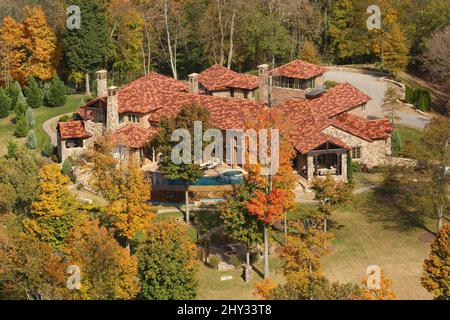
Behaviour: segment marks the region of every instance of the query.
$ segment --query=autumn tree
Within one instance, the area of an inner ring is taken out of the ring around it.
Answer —
[[[424,261],[423,267],[422,284],[428,292],[432,293],[436,299],[443,300],[450,300],[450,285],[449,281],[450,267],[449,261],[450,257],[450,225],[442,227],[437,237],[432,244],[429,258]]]
[[[12,79],[19,81],[22,83],[25,82],[26,76],[25,68],[26,52],[24,45],[24,34],[23,25],[17,22],[12,17],[4,17],[0,30],[0,58],[2,74],[1,82],[7,83]]]
[[[386,278],[384,271],[380,269],[380,274],[379,283],[369,283],[369,281],[376,281],[372,274],[370,277],[363,278],[361,282],[362,293],[360,299],[365,300],[395,300],[396,296],[392,289],[392,280]]]
[[[80,290],[73,290],[70,294],[71,298],[87,300],[92,300],[131,299],[135,298],[139,291],[139,286],[137,278],[137,261],[136,257],[132,256],[128,250],[120,246],[109,231],[103,226],[99,225],[99,221],[94,220],[92,221],[87,221],[74,227],[70,232],[67,237],[64,244],[63,251],[69,264],[79,266],[81,273],[81,286]]]
[[[11,299],[42,300],[57,299],[62,299],[67,288],[65,287],[67,276],[63,258],[55,253],[50,245],[44,242],[39,241],[37,238],[23,232],[20,227],[20,223],[17,217],[9,215],[0,218],[0,279],[2,296]]]
[[[195,250],[195,246],[189,239],[186,228],[175,221],[171,220],[151,224],[148,228],[146,234],[146,238],[139,247],[137,252],[139,276],[141,287],[141,294],[143,298],[154,300],[181,300],[192,299],[196,297],[197,281],[196,276],[197,266]]]
[[[408,63],[408,52],[409,52],[405,37],[398,23],[395,23],[391,28],[386,34],[384,40],[383,67],[389,71],[395,74],[401,71],[404,71]]]
[[[111,227],[115,230],[120,238],[125,240],[125,245],[129,250],[129,244],[138,231],[144,231],[147,225],[153,217],[151,206],[148,202],[150,197],[150,182],[145,178],[143,173],[138,165],[129,159],[126,164],[122,162],[114,178],[114,184],[110,185],[110,189],[107,192],[107,199],[109,202],[106,208],[106,212],[108,216]]]
[[[49,165],[44,165],[40,170],[39,193],[36,200],[32,204],[32,212],[29,218],[24,220],[24,224],[27,232],[34,235],[39,239],[47,243],[56,248],[62,245],[71,228],[78,223],[84,218],[82,214],[78,212],[78,206],[76,201],[67,188],[70,179],[62,175],[59,166],[55,164]]]
[[[35,77],[45,81],[51,79],[56,72],[54,61],[56,53],[56,35],[47,23],[47,20],[44,12],[40,6],[30,7],[25,5],[24,10],[24,20],[23,24],[24,30],[24,45],[27,51],[29,57],[26,63],[26,73],[28,77]]]
[[[302,49],[300,55],[301,60],[305,61],[310,63],[319,65],[321,63],[320,59],[320,55],[318,51],[313,42],[309,41],[305,41],[303,44]]]
[[[430,75],[430,78],[433,82],[445,84],[450,90],[450,26],[441,31],[434,33],[430,39],[426,43],[426,50],[422,58],[423,68],[428,71]]]
[[[382,109],[383,109],[385,113],[387,113],[391,121],[393,127],[395,126],[396,116],[396,112],[400,109],[401,105],[399,101],[400,97],[399,91],[393,85],[389,85],[385,93],[385,95],[383,101]]]

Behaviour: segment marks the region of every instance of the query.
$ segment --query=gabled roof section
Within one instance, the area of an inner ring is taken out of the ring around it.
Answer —
[[[111,137],[114,144],[136,149],[141,148],[148,142],[151,136],[157,133],[157,129],[148,129],[132,124],[127,124],[113,132]]]
[[[230,88],[235,88],[253,90],[259,87],[259,78],[255,76],[251,75],[244,74],[240,74],[225,67],[217,64],[216,64],[199,74],[199,83],[203,86],[210,91],[216,91],[227,90]]]
[[[85,129],[82,121],[71,121],[67,122],[59,122],[57,128],[58,132],[59,131],[62,140],[69,139],[79,139],[77,138],[86,139],[91,137],[91,136]]]
[[[328,71],[328,69],[320,66],[316,65],[300,60],[295,60],[287,64],[281,66],[270,71],[270,75],[275,76],[279,76],[291,78],[302,79],[309,79],[323,74]]]
[[[334,118],[332,122],[333,126],[348,132],[368,141],[371,141],[379,139],[384,139],[390,136],[393,129],[391,122],[387,119],[371,120],[366,120],[348,113],[343,113]]]

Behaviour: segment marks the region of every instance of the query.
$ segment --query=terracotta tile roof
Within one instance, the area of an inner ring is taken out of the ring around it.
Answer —
[[[130,148],[142,148],[149,140],[151,136],[158,132],[154,129],[149,129],[143,128],[137,125],[131,124],[127,124],[112,133],[112,139],[113,143],[117,145],[121,145]]]
[[[220,129],[239,129],[243,128],[246,122],[262,109],[267,108],[267,105],[259,101],[243,100],[202,95],[195,95],[183,93],[175,93],[173,94],[165,94],[161,95],[161,103],[156,111],[149,116],[149,121],[156,124],[160,120],[162,116],[173,117],[180,111],[183,106],[191,104],[196,104],[206,108],[211,112],[211,121],[214,126]]]
[[[393,129],[391,122],[387,119],[373,120],[366,120],[348,113],[344,113],[339,115],[333,119],[333,125],[343,130],[353,134],[365,140],[370,141],[380,139],[384,139],[390,136]]]
[[[57,128],[60,134],[62,140],[63,139],[71,139],[80,138],[84,139],[89,138],[92,136],[87,132],[86,132],[82,121],[72,121],[68,122],[59,122]]]
[[[322,67],[317,65],[312,64],[299,60],[295,60],[287,64],[281,66],[270,71],[270,75],[275,76],[280,76],[292,78],[303,79],[309,79],[313,77],[321,75],[328,71],[328,69]]]
[[[212,91],[217,91],[226,90],[230,88],[237,88],[242,89],[253,90],[259,87],[259,78],[256,76],[244,74],[240,74],[225,67],[220,65],[216,64],[199,74],[199,83],[204,86],[207,90]]]

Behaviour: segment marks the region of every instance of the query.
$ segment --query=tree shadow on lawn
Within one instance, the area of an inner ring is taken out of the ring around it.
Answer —
[[[387,229],[401,231],[411,231],[415,229],[422,229],[428,232],[433,233],[426,225],[425,216],[414,208],[407,194],[400,193],[387,194],[383,188],[376,188],[371,192],[360,195],[356,204],[356,209],[363,213],[370,222],[375,222],[380,223]]]

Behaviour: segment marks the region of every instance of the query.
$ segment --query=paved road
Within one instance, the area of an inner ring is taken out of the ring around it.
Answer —
[[[340,71],[329,71],[324,76],[326,80],[341,82],[348,82],[371,97],[373,99],[368,104],[366,110],[362,111],[359,110],[355,112],[364,117],[376,117],[380,118],[384,117],[384,113],[381,107],[388,84],[380,79],[376,76],[365,74]],[[426,125],[429,120],[429,117],[420,114],[412,110],[405,111],[399,111],[396,115],[400,118],[399,122],[406,125],[422,128]]]

